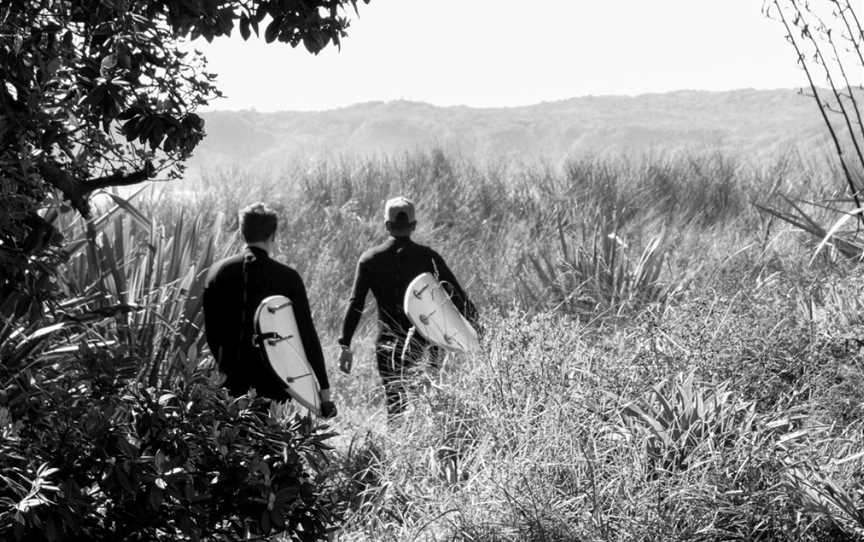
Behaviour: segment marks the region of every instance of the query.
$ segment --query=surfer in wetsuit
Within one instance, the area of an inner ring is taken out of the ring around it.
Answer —
[[[322,349],[313,322],[305,287],[300,275],[292,268],[269,258],[274,246],[277,223],[275,211],[258,202],[242,209],[239,216],[241,234],[247,245],[242,253],[216,263],[210,268],[203,295],[206,339],[220,371],[225,377],[224,385],[234,397],[241,396],[253,386],[258,394],[280,402],[289,399],[285,386],[271,368],[262,351],[253,341],[255,311],[263,299],[272,295],[284,295],[291,300],[299,332],[308,360],[314,371],[320,386],[321,410],[324,417],[336,416],[336,407],[332,401]]]
[[[340,369],[349,373],[353,358],[350,344],[363,312],[367,292],[371,290],[377,303],[378,311],[379,333],[376,342],[376,356],[377,368],[384,387],[388,414],[392,417],[404,411],[406,398],[403,377],[405,371],[418,363],[429,344],[424,338],[414,331],[403,309],[405,291],[412,280],[422,272],[431,272],[450,290],[455,307],[472,323],[476,322],[476,309],[441,256],[431,248],[413,242],[410,237],[416,227],[414,203],[403,197],[395,197],[385,203],[385,226],[391,238],[385,242],[364,252],[357,265],[353,289],[345,316],[341,338]],[[433,352],[433,361],[439,357]]]

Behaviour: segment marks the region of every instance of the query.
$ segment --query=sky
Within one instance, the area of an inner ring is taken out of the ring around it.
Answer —
[[[245,42],[238,36],[194,44],[208,56],[210,70],[219,74],[219,86],[227,97],[212,104],[209,109],[254,109],[260,111],[332,109],[366,101],[413,100],[444,106],[463,105],[478,107],[518,106],[590,95],[629,95],[685,89],[724,90],[743,88],[794,88],[806,83],[780,24],[761,15],[762,0],[373,0],[367,5],[359,2],[359,17],[351,11],[351,26],[340,50],[329,47],[316,56],[282,43],[266,44],[262,38]]]

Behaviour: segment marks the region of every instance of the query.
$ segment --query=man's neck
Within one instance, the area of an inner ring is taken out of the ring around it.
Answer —
[[[246,243],[247,247],[252,248],[256,248],[268,253],[270,252],[270,243],[265,241],[266,242],[256,242]]]

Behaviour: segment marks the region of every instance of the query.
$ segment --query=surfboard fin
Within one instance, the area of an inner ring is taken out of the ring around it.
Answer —
[[[274,313],[287,307],[291,307],[292,305],[291,301],[290,300],[274,307],[272,307],[268,306],[267,308],[270,313]]]
[[[454,344],[459,348],[465,350],[467,350],[465,345],[460,341],[453,336],[445,334],[444,337],[445,340],[448,345],[452,345]]]
[[[416,289],[412,291],[413,295],[419,300],[421,296],[424,291],[429,287],[428,283],[427,285],[423,286],[420,290],[416,290]]]
[[[293,383],[298,380],[302,378],[306,378],[307,377],[312,376],[312,373],[305,373],[300,375],[292,377],[289,376],[283,377],[286,383]]]
[[[429,325],[429,317],[431,317],[437,311],[433,311],[426,315],[420,315],[419,318],[422,323],[427,326]]]
[[[294,335],[282,336],[274,332],[269,332],[271,333],[257,334],[253,336],[253,344],[260,345],[264,342],[271,346],[283,341],[293,338]]]
[[[284,341],[289,340],[293,338],[293,335],[289,335],[287,336],[280,336],[276,338],[273,338],[267,339],[268,345],[273,346],[278,343]]]

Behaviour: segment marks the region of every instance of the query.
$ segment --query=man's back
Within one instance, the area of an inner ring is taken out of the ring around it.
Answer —
[[[412,325],[403,310],[403,299],[408,286],[415,277],[424,272],[431,272],[451,287],[457,307],[464,313],[472,313],[474,309],[452,273],[440,255],[429,247],[415,243],[409,238],[391,238],[385,242],[364,252],[359,261],[355,283],[343,332],[342,343],[349,343],[361,315],[366,293],[371,290],[376,300],[378,308],[378,319],[382,327],[382,334],[404,335]]]
[[[262,300],[272,295],[285,295],[291,301],[308,360],[313,367],[322,390],[329,387],[321,347],[313,324],[305,287],[298,273],[293,269],[270,258],[265,251],[254,247],[247,247],[244,253],[221,261],[212,266],[208,276],[203,299],[207,341],[213,354],[219,362],[219,368],[226,376],[226,385],[234,395],[243,394],[251,386],[256,387],[259,394],[284,399],[285,395],[281,385],[252,345],[255,311]]]

